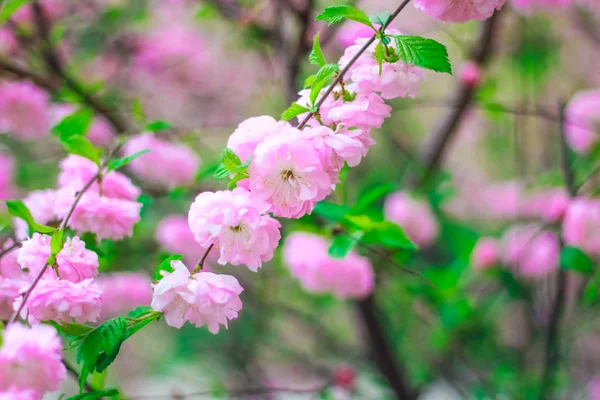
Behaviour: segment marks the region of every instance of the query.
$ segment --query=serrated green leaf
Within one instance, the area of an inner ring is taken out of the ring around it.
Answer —
[[[115,389],[109,389],[107,390],[90,392],[86,393],[82,393],[68,398],[65,400],[92,400],[99,399],[105,397],[113,397],[119,395],[119,391]]]
[[[333,77],[335,73],[339,71],[339,66],[336,64],[326,64],[318,71],[313,80],[311,86],[310,98],[311,104],[316,104],[317,99],[319,94],[323,88],[327,83],[329,79]]]
[[[378,24],[382,27],[386,26],[391,17],[391,15],[388,11],[377,14],[372,14],[368,15],[369,20],[374,24]]]
[[[54,257],[55,256],[62,250],[64,241],[64,230],[58,230],[52,234],[50,245],[51,249],[51,253]]]
[[[306,89],[312,86],[312,82],[313,84],[315,77],[316,79],[316,75],[311,75],[307,77],[304,82],[304,87],[302,88]]]
[[[82,392],[88,375],[95,372],[101,372],[107,368],[114,360],[118,354],[122,343],[126,339],[127,331],[127,323],[125,317],[117,317],[117,318],[107,321],[100,325],[86,336],[78,347],[76,359],[78,364],[82,364],[79,382],[80,384],[80,392]]]
[[[145,128],[146,131],[155,132],[172,129],[172,125],[168,122],[159,120],[155,120],[148,123]]]
[[[227,178],[231,175],[231,171],[229,171],[222,163],[213,174],[214,179],[219,180],[225,179]]]
[[[319,42],[319,38],[320,34],[318,32],[314,37],[313,43],[313,47],[311,52],[309,55],[309,59],[310,63],[321,66],[322,67],[327,64],[326,60],[323,53]]]
[[[93,112],[88,109],[83,109],[65,117],[56,125],[52,129],[52,134],[59,138],[59,140],[63,141],[73,136],[85,136],[93,119]]]
[[[147,314],[152,311],[152,310],[150,306],[140,306],[130,311],[127,315],[128,318],[139,318]]]
[[[171,265],[171,262],[177,260],[177,261],[181,261],[183,260],[183,256],[179,254],[175,254],[168,257],[167,259],[163,260],[157,269],[154,275],[154,281],[158,281],[162,279],[163,277],[164,276],[160,273],[163,271],[172,272],[174,271]]]
[[[234,171],[242,164],[240,159],[231,149],[227,148],[225,148],[222,153],[222,163],[225,168],[229,171]]]
[[[329,25],[337,23],[345,19],[350,19],[368,26],[375,30],[375,29],[368,17],[365,13],[352,6],[348,5],[338,5],[325,8],[323,12],[316,17],[315,20],[319,20],[326,21]]]
[[[398,54],[405,63],[432,70],[437,72],[453,74],[446,47],[440,43],[434,40],[417,36],[394,35]]]
[[[145,154],[152,152],[150,149],[144,149],[133,154],[122,158],[114,159],[110,160],[107,165],[107,171],[117,170],[125,166],[134,160]]]
[[[31,1],[32,0],[6,0],[1,4],[0,15],[0,24],[4,24],[20,7]]]
[[[310,109],[295,102],[290,106],[290,107],[283,112],[281,118],[286,121],[289,121],[294,118],[301,114],[308,112],[310,112]]]
[[[589,274],[593,272],[594,268],[593,262],[587,254],[581,250],[575,247],[566,246],[561,250],[560,257],[560,268],[564,270],[570,270],[580,272],[585,274]]]
[[[98,151],[88,139],[82,136],[71,136],[66,138],[59,138],[64,146],[68,153],[78,155],[88,159],[96,163],[100,169],[101,163],[100,157]]]

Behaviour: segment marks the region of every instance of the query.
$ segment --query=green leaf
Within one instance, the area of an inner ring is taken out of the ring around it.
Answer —
[[[390,13],[386,11],[378,14],[372,14],[368,15],[369,20],[374,24],[377,24],[381,26],[381,27],[385,27],[389,21],[391,17]]]
[[[561,250],[560,257],[560,268],[564,270],[570,270],[580,272],[585,274],[589,274],[593,272],[593,262],[586,253],[576,247],[572,247],[566,246]]]
[[[356,204],[351,211],[352,214],[360,214],[364,212],[372,205],[380,199],[390,193],[394,192],[396,189],[396,184],[392,183],[377,186],[373,189],[361,195],[358,200]]]
[[[334,76],[335,73],[339,71],[339,66],[336,64],[326,64],[318,71],[313,80],[311,84],[312,88],[311,87],[310,98],[311,104],[316,104],[317,99],[319,94],[330,78]]]
[[[142,104],[140,100],[141,99],[136,98],[133,102],[132,104],[132,108],[131,112],[134,117],[140,125],[144,124],[146,120],[145,112],[144,112]]]
[[[371,231],[365,234],[362,240],[364,244],[378,244],[386,248],[408,250],[418,250],[417,246],[410,240],[403,229],[395,223],[385,221],[383,222],[377,222]]]
[[[231,175],[231,171],[225,168],[225,166],[221,164],[214,173],[213,175],[214,179],[219,180],[225,179],[229,177]]]
[[[122,342],[126,339],[127,331],[127,323],[125,317],[118,317],[104,323],[96,328],[85,337],[79,346],[76,357],[77,363],[82,364],[82,368],[79,379],[80,388],[80,392],[82,391],[88,375],[95,372],[101,372],[107,368],[115,359],[120,349]]]
[[[225,168],[229,171],[234,171],[242,164],[240,159],[231,149],[227,148],[225,148],[222,153],[222,163]]]
[[[295,102],[290,106],[290,107],[283,112],[281,118],[286,121],[289,121],[299,115],[308,112],[310,112],[310,109]]]
[[[309,55],[309,59],[310,63],[321,66],[322,67],[326,65],[327,63],[323,53],[320,45],[319,40],[320,33],[318,33],[314,36],[313,47],[311,52]]]
[[[82,324],[76,323],[66,323],[58,326],[62,331],[64,333],[69,336],[76,337],[86,336],[95,329],[90,326]]]
[[[109,389],[107,390],[90,392],[86,393],[82,393],[68,398],[65,400],[92,400],[99,399],[103,397],[113,397],[119,395],[119,391],[115,389]]]
[[[183,256],[179,254],[174,254],[176,255],[172,255],[163,261],[162,262],[159,266],[154,275],[154,281],[159,281],[164,277],[161,273],[161,271],[173,272],[173,268],[171,266],[171,262],[177,260],[182,262]]]
[[[127,315],[128,318],[139,318],[147,314],[152,311],[151,307],[149,306],[140,306],[129,312]]]
[[[248,174],[244,173],[236,173],[234,177],[228,182],[228,190],[232,190],[237,187],[237,182],[239,182],[241,180],[248,178]]]
[[[363,12],[352,6],[348,5],[338,5],[325,8],[323,12],[314,19],[319,20],[326,21],[329,25],[337,23],[345,19],[350,19],[368,26],[375,30],[376,30],[369,19],[367,15]]]
[[[378,42],[375,48],[374,55],[375,59],[377,62],[379,66],[379,73],[381,76],[383,63],[386,57],[385,48],[382,42]]]
[[[32,0],[5,0],[0,11],[0,24],[5,24],[12,15],[15,12],[22,6],[31,1]]]
[[[396,42],[398,54],[404,61],[405,63],[432,70],[437,72],[453,74],[446,47],[440,43],[434,40],[417,36],[396,35],[394,38]]]
[[[19,218],[25,221],[28,226],[30,233],[37,232],[48,234],[55,232],[57,228],[50,227],[45,225],[39,224],[35,222],[32,215],[30,211],[27,207],[22,201],[18,200],[13,200],[9,201],[6,201],[6,205],[9,212],[12,216]]]
[[[329,220],[336,222],[343,220],[347,213],[350,211],[348,207],[341,205],[330,203],[325,201],[321,201],[316,204],[314,209],[314,213]]]
[[[64,230],[58,230],[52,234],[50,245],[51,249],[51,253],[54,257],[56,255],[62,250],[64,241]]]
[[[69,153],[78,155],[86,158],[96,163],[100,169],[101,165],[101,162],[98,150],[97,150],[89,140],[82,136],[72,136],[65,138],[60,138],[62,143],[65,148]]]
[[[73,136],[84,136],[88,130],[93,118],[93,112],[88,109],[83,109],[65,117],[56,125],[52,129],[52,134],[59,138],[62,142],[63,141]]]
[[[167,122],[159,120],[155,120],[148,123],[145,128],[146,131],[154,132],[172,129],[172,125]]]
[[[122,158],[114,159],[110,160],[107,165],[107,171],[117,170],[121,168],[143,155],[151,152],[151,149],[144,149],[133,154]]]
[[[341,234],[336,235],[332,241],[329,248],[328,252],[331,257],[340,259],[345,258],[348,254],[355,246],[359,242],[363,234],[360,230],[351,235]]]

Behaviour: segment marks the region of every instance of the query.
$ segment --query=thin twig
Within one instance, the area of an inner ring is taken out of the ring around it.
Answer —
[[[333,91],[338,84],[343,80],[346,74],[350,69],[377,38],[377,34],[375,34],[365,43],[348,63],[340,72],[332,84],[327,89],[323,95],[318,99],[315,105],[315,111],[309,112],[302,122],[299,124],[298,129],[302,129],[308,122],[318,111],[327,98]],[[404,0],[397,9],[393,12],[386,25],[381,28],[383,32],[389,25],[400,13],[408,4],[412,0]]]
[[[198,272],[201,271],[208,256],[211,250],[213,249],[214,245],[215,244],[211,244],[207,249],[202,257],[198,262],[194,272]]]

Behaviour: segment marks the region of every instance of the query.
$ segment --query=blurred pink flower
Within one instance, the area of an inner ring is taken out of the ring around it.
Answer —
[[[32,325],[43,321],[71,322],[73,320],[79,323],[96,322],[100,316],[102,292],[91,278],[76,283],[66,280],[46,277],[40,280],[31,293],[21,312],[21,317],[28,320]],[[13,305],[16,311],[23,301],[23,297],[18,297]],[[29,289],[29,285],[25,285],[21,290],[22,295]]]
[[[372,292],[374,285],[374,276],[371,264],[368,259],[360,256],[352,251],[344,259],[334,259],[328,253],[328,243],[323,237],[313,234],[301,232],[294,232],[288,236],[283,247],[283,258],[293,277],[299,280],[302,286],[307,292],[320,294],[330,293],[340,298],[364,298]]]
[[[468,61],[461,65],[459,72],[459,80],[463,86],[471,88],[477,87],[482,81],[483,75],[481,68],[476,62],[472,61]]]
[[[262,142],[267,136],[275,135],[285,127],[290,125],[283,121],[278,121],[271,117],[265,115],[263,116],[253,117],[245,120],[240,123],[237,128],[230,136],[226,145],[230,149],[244,162],[252,155],[258,144]]]
[[[600,400],[600,378],[595,377],[589,384],[589,388],[590,400]]]
[[[17,279],[10,279],[0,275],[0,320],[5,321],[9,320],[12,315],[13,315],[14,311],[13,305],[16,299],[20,296],[19,293],[25,282]]]
[[[48,135],[50,130],[50,108],[49,97],[44,91],[28,81],[21,81],[19,82],[6,82],[0,86],[0,132],[4,132],[12,135],[19,140],[31,140],[40,138]]]
[[[14,34],[9,29],[5,28],[0,28],[0,53],[5,54],[14,54],[18,49],[19,45],[17,40]]]
[[[344,49],[350,46],[355,44],[358,39],[370,38],[374,35],[374,31],[369,27],[363,24],[356,22],[348,21],[340,28],[336,36],[336,39],[339,45]]]
[[[166,250],[171,253],[183,255],[183,263],[193,268],[196,264],[206,252],[206,248],[201,246],[194,238],[194,234],[190,228],[187,217],[175,215],[171,215],[162,219],[156,230],[155,237],[157,242]],[[210,271],[220,257],[218,250],[215,250],[210,252],[203,266],[204,271]]]
[[[439,232],[439,226],[435,216],[429,204],[421,200],[414,198],[407,192],[397,192],[390,195],[386,200],[384,206],[384,213],[386,219],[395,223],[402,227],[410,239],[416,244],[421,247],[427,247],[434,243],[438,236]]]
[[[125,145],[123,151],[127,157],[143,150],[150,150],[150,152],[140,156],[128,164],[128,168],[139,178],[149,182],[154,183],[170,188],[188,185],[194,182],[200,163],[198,155],[190,148],[181,144],[171,143],[160,139],[149,133],[145,133],[134,137],[128,140]]]
[[[549,222],[556,222],[562,219],[570,202],[569,196],[564,189],[555,188],[555,189],[544,190],[533,194],[523,203],[522,212],[525,216],[540,218]]]
[[[27,206],[36,222],[45,225],[57,219],[55,211],[55,207],[56,191],[51,189],[31,191],[22,201]],[[17,238],[23,240],[29,237],[28,227],[25,221],[16,217],[14,220],[16,233]]]
[[[242,303],[238,295],[243,291],[236,278],[228,275],[218,275],[208,272],[200,272],[191,276],[187,267],[179,261],[171,261],[173,272],[162,271],[163,278],[153,286],[154,293],[151,306],[154,310],[163,312],[168,325],[179,328],[187,321],[199,327],[206,324],[211,332],[215,334],[219,332],[220,325],[227,327],[227,321],[238,317],[238,313],[242,308]]]
[[[270,210],[276,216],[288,218],[298,218],[312,211],[316,202],[323,200],[331,191],[331,179],[321,162],[318,152],[312,147],[308,139],[302,135],[300,131],[295,128],[288,127],[278,134],[270,136],[257,146],[249,170],[250,179],[249,186],[252,195],[272,205]]]
[[[44,393],[58,390],[62,381],[66,378],[66,369],[62,361],[62,352],[63,348],[61,340],[55,328],[49,325],[38,325],[30,328],[19,323],[12,323],[6,327],[3,333],[3,342],[0,351],[0,390],[35,390],[38,399],[42,397]]]
[[[432,18],[448,22],[455,22],[460,23],[472,20],[484,20],[490,18],[495,11],[501,9],[507,0],[416,0],[414,4],[416,8],[423,11]]]
[[[63,248],[56,256],[56,262],[60,279],[69,280],[73,282],[79,282],[86,279],[95,277],[98,272],[98,255],[94,252],[85,248],[85,243],[79,237],[75,236],[66,238]],[[18,254],[18,261],[23,269],[28,269],[33,276],[36,276],[46,264],[47,260],[51,253],[50,242],[52,238],[48,235],[39,234],[36,231],[31,238],[23,242]],[[52,268],[48,268],[44,276],[57,278],[56,271]]]
[[[280,239],[280,223],[268,215],[269,205],[251,196],[250,192],[241,188],[237,188],[232,191],[202,192],[198,195],[189,209],[188,222],[197,242],[204,248],[215,245],[214,251],[220,251],[219,264],[245,265],[251,270],[255,272],[262,266],[262,262],[271,260]]]
[[[596,256],[600,256],[600,201],[579,197],[572,200],[566,212],[563,222],[563,238],[565,243],[579,248],[590,255]]]
[[[566,123],[565,124],[565,132],[569,146],[575,151],[580,153],[587,154],[593,147],[597,141],[597,136],[600,132],[597,125],[600,124],[600,114],[598,110],[600,107],[600,89],[591,90],[579,92],[572,97],[567,106],[565,112]]]
[[[11,389],[5,390],[0,390],[0,400],[39,400],[39,397],[34,390],[26,389]]]
[[[62,15],[65,10],[64,0],[40,0],[39,3],[46,17],[52,20],[56,20]],[[11,18],[14,22],[21,23],[36,24],[36,21],[33,9],[31,4],[25,4],[17,9],[12,15]]]
[[[99,276],[95,281],[102,292],[102,299],[101,320],[106,320],[121,315],[125,314],[137,307],[150,305],[152,297],[152,283],[150,278],[144,274],[133,272],[119,272],[121,273],[104,274]]]
[[[496,239],[485,237],[487,238],[480,238],[476,244],[471,254],[471,264],[475,270],[483,270],[492,267],[498,263],[500,259],[501,247]]]
[[[23,279],[23,273],[21,267],[17,261],[19,248],[16,248],[11,251],[5,254],[0,260],[0,276],[7,278],[14,279]],[[13,246],[14,242],[12,239],[7,239],[3,244],[1,248],[3,251]]]
[[[541,226],[535,225],[529,225],[521,226],[517,225],[506,232],[502,238],[504,250],[503,258],[506,263],[514,268],[516,274],[524,278],[535,279],[543,278],[547,276],[558,268],[560,245],[558,239],[554,233],[542,230]]]

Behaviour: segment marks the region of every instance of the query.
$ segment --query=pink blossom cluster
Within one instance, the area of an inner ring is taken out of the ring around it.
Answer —
[[[237,318],[239,312],[242,308],[242,303],[239,296],[243,289],[235,277],[228,275],[219,275],[209,272],[202,271],[192,274],[181,261],[171,261],[172,272],[161,271],[163,278],[153,286],[154,293],[151,305],[152,309],[164,313],[167,324],[180,329],[186,321],[199,327],[206,325],[211,333],[217,334],[222,324],[227,328],[228,320]]]
[[[151,281],[149,277],[144,274],[133,272],[120,272],[100,275],[96,280],[98,286],[102,292],[102,306],[100,320],[106,320],[124,314],[138,307],[150,305],[152,297]]]
[[[145,181],[169,188],[188,185],[194,182],[200,163],[200,159],[192,149],[182,144],[172,143],[158,138],[150,133],[146,133],[134,137],[128,140],[123,150],[126,156],[129,156],[144,150],[149,150],[149,152],[140,156],[127,165],[128,167],[136,176]]]
[[[568,144],[575,151],[582,154],[586,154],[590,152],[597,142],[597,138],[600,131],[600,113],[597,112],[600,107],[600,89],[594,89],[586,91],[578,92],[572,97],[567,106],[565,112],[565,132]]]
[[[51,127],[51,122],[50,99],[46,92],[29,81],[20,81],[16,82],[6,82],[0,85],[0,132],[10,134],[19,140],[26,141],[34,140],[48,135]]]
[[[423,200],[417,198],[406,192],[396,192],[387,197],[384,206],[384,214],[386,219],[397,224],[403,228],[410,240],[420,247],[427,247],[433,244],[438,237],[440,228],[436,218],[429,204]]]
[[[364,298],[372,292],[374,285],[374,274],[370,261],[352,251],[344,258],[340,259],[332,258],[328,253],[329,244],[322,236],[301,232],[294,232],[288,236],[283,247],[283,257],[293,277],[298,279],[304,289],[309,292],[319,294],[332,294],[340,298]]]
[[[0,398],[15,400],[40,400],[45,393],[58,390],[62,381],[66,378],[66,369],[62,361],[62,354],[63,346],[55,328],[49,325],[38,325],[30,328],[18,323],[11,323],[3,332],[2,346],[0,350]]]
[[[484,20],[490,18],[494,12],[501,9],[507,0],[415,0],[414,4],[416,8],[423,11],[431,18],[447,22],[461,23],[472,20]]]

